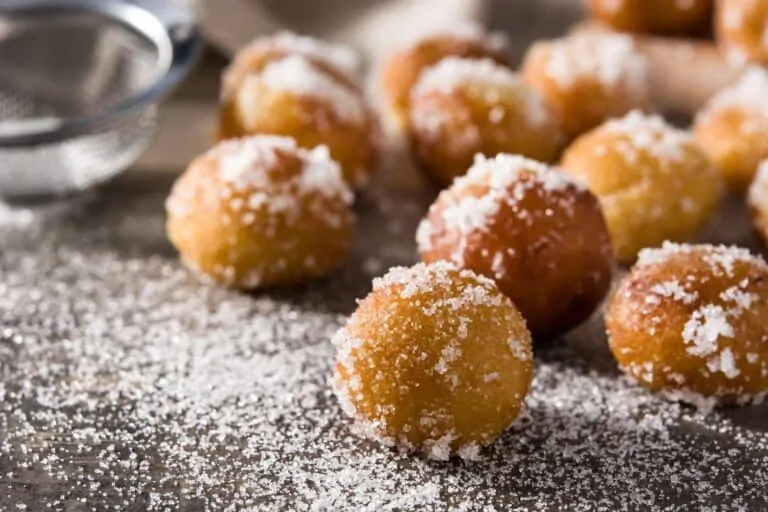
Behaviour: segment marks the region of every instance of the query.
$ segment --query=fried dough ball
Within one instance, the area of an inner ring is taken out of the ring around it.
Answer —
[[[614,262],[610,239],[597,199],[587,190],[556,169],[518,156],[499,155],[493,159],[479,158],[469,172],[440,194],[417,231],[417,242],[423,262],[447,260],[495,280],[500,289],[520,310],[535,336],[548,337],[567,332],[588,318],[600,303],[609,289]]]
[[[481,27],[474,25],[463,25],[452,30],[430,34],[391,54],[382,65],[380,89],[386,104],[387,116],[397,128],[402,128],[407,125],[409,104],[411,92],[423,71],[447,57],[472,58],[489,58],[502,65],[509,65],[506,38],[498,34],[488,34]]]
[[[600,200],[618,260],[625,264],[633,263],[640,249],[657,246],[666,240],[683,241],[696,235],[707,223],[719,205],[722,187],[719,173],[687,132],[675,129],[656,116],[647,116],[635,111],[621,119],[612,120],[576,140],[566,152],[562,161],[563,168],[573,176],[585,182]]]
[[[768,267],[763,259],[750,254],[747,250],[733,247],[702,245],[684,245],[665,243],[662,248],[644,250],[629,275],[622,280],[609,303],[605,317],[610,347],[622,370],[648,389],[664,392],[672,398],[703,405],[732,404],[763,399],[768,389]]]
[[[522,83],[518,75],[490,60],[461,59],[449,57],[424,72],[414,88],[411,100],[409,137],[414,158],[431,179],[445,187],[455,178],[464,174],[477,154],[492,156],[501,153],[514,153],[545,161],[552,161],[558,156],[562,139],[557,122],[539,94]]]
[[[766,243],[768,243],[768,159],[762,162],[759,168],[754,181],[749,189],[748,200],[748,204],[751,211],[755,227]]]
[[[645,57],[638,52],[632,39],[628,36],[612,34],[578,36],[536,43],[529,50],[524,60],[522,71],[525,81],[542,93],[549,106],[560,119],[564,130],[570,140],[597,126],[609,118],[622,116],[634,109],[646,109],[650,106],[648,66]]]
[[[373,291],[362,301],[346,326],[333,338],[338,354],[333,386],[344,410],[355,419],[362,434],[386,444],[425,452],[429,457],[444,460],[455,454],[465,458],[475,458],[480,447],[492,443],[519,415],[533,378],[533,362],[531,336],[521,315],[509,299],[503,296],[491,280],[441,262],[428,265],[420,264],[410,268],[392,268],[385,277],[374,280]]]
[[[738,83],[716,95],[697,116],[694,125],[694,134],[696,141],[721,171],[728,187],[735,192],[743,192],[751,183],[760,161],[768,157],[768,72],[758,68],[750,68],[742,77]]]
[[[222,139],[259,134],[270,134],[293,137],[301,147],[310,149],[320,145],[327,145],[333,158],[341,165],[345,180],[355,188],[365,183],[376,162],[378,126],[360,91],[341,79],[339,73],[332,74],[326,71],[330,67],[317,64],[317,59],[312,60],[299,54],[292,54],[285,57],[263,59],[245,70],[233,69],[225,80],[219,116],[219,134]]]
[[[299,283],[328,274],[342,264],[349,250],[353,218],[350,211],[351,193],[342,178],[338,164],[331,160],[325,147],[310,150],[300,149],[292,139],[272,136],[254,136],[226,141],[194,160],[175,184],[166,204],[168,237],[180,253],[185,264],[199,274],[224,285],[245,289]]]
[[[713,0],[586,0],[586,6],[592,16],[616,30],[639,33],[648,32],[671,35],[691,35],[707,33],[711,29],[713,10]]]
[[[718,0],[716,18],[716,38],[720,47],[724,50],[731,61],[737,64],[748,62],[764,65],[768,65],[768,3],[763,0]]]

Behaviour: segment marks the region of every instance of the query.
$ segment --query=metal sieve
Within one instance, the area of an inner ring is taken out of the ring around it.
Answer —
[[[0,4],[0,198],[8,200],[26,200],[82,190],[113,177],[134,163],[149,143],[155,127],[157,102],[189,71],[200,46],[192,10],[170,0],[2,0]]]

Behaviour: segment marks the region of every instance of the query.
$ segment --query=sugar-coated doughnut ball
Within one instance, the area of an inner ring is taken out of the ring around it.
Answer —
[[[548,104],[558,116],[569,139],[574,138],[612,117],[620,117],[635,109],[647,109],[649,105],[649,77],[647,61],[643,55],[638,52],[632,39],[628,36],[615,34],[578,36],[537,43],[531,46],[524,60],[522,72],[527,83],[542,93]]]
[[[298,283],[327,274],[342,264],[348,254],[353,219],[350,211],[351,193],[343,180],[339,166],[330,159],[326,148],[300,149],[292,139],[272,136],[254,136],[226,141],[194,160],[175,184],[167,201],[167,233],[186,265],[201,275],[221,284],[246,289]]]
[[[386,116],[397,127],[406,127],[408,118],[408,108],[411,92],[422,72],[447,57],[472,58],[489,58],[503,65],[508,64],[506,38],[497,34],[488,34],[479,26],[468,24],[449,30],[428,34],[397,51],[391,54],[384,63],[381,71],[380,84],[381,93],[386,104]]]
[[[377,123],[360,90],[341,79],[339,73],[333,74],[327,71],[328,66],[321,66],[318,61],[299,54],[290,54],[282,58],[268,59],[250,68],[238,78],[225,79],[219,117],[219,136],[224,139],[259,134],[270,134],[293,137],[300,147],[309,149],[326,144],[333,158],[341,165],[344,177],[353,187],[361,186],[370,175],[377,159]]]
[[[649,389],[664,392],[673,398],[696,403],[730,404],[763,399],[768,390],[768,266],[763,259],[752,255],[746,249],[706,245],[683,245],[667,243],[660,248],[643,250],[634,268],[620,283],[607,308],[605,317],[610,347],[621,369]]]
[[[718,0],[716,18],[716,36],[719,46],[724,50],[731,61],[737,64],[748,62],[764,65],[768,65],[768,3],[764,0]]]
[[[457,179],[451,187],[440,194],[417,231],[417,243],[424,262],[445,260],[491,278],[519,309],[535,336],[549,337],[566,332],[588,318],[600,303],[609,289],[614,262],[610,239],[597,199],[585,188],[560,171],[540,163],[517,156],[500,155],[490,160],[480,158],[464,177]]]
[[[737,84],[722,91],[709,101],[695,119],[694,130],[696,141],[718,167],[730,189],[742,193],[750,184],[761,160],[768,158],[768,72],[759,68],[752,68],[745,72]]]
[[[714,0],[586,0],[587,8],[591,15],[600,21],[617,30],[639,33],[647,32],[672,35],[699,34],[706,33],[711,29]]]
[[[516,419],[522,407],[533,377],[533,362],[531,336],[522,317],[511,301],[500,292],[491,280],[442,262],[391,269],[387,275],[374,281],[373,291],[363,300],[346,325],[333,339],[338,353],[334,382],[334,388],[344,410],[356,420],[358,429],[365,435],[389,445],[425,452],[430,457],[444,460],[455,454],[465,458],[476,458],[480,447],[491,443]]]
[[[632,263],[641,249],[660,245],[664,240],[684,241],[696,235],[707,223],[718,207],[722,188],[719,172],[694,142],[687,132],[675,129],[656,116],[645,116],[638,112],[632,112],[623,118],[610,121],[576,140],[562,158],[562,167],[573,176],[584,181],[600,199],[618,260],[623,263]]]
[[[562,136],[557,121],[539,93],[525,85],[518,75],[488,59],[463,59],[449,57],[424,72],[413,90],[410,107],[409,137],[414,158],[422,169],[438,184],[446,186],[455,178],[464,174],[471,164],[476,154],[491,156],[501,153],[514,153],[545,161],[552,161],[557,157],[562,143]]]
[[[764,160],[760,166],[753,182],[749,190],[748,199],[748,204],[751,211],[755,227],[766,243],[768,243],[768,160]]]

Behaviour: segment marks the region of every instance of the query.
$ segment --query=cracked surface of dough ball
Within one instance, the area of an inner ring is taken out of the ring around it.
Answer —
[[[366,182],[377,161],[379,132],[377,122],[360,91],[341,78],[339,73],[332,74],[314,60],[299,54],[289,54],[283,57],[264,59],[235,78],[239,71],[232,70],[225,81],[219,114],[219,137],[223,139],[259,134],[280,135],[294,138],[300,146],[309,149],[321,145],[327,145],[333,158],[341,165],[345,180],[355,188]]]
[[[648,389],[663,392],[672,398],[703,405],[728,404],[763,400],[768,389],[768,266],[763,259],[752,255],[745,249],[706,245],[684,245],[667,243],[661,248],[643,250],[637,264],[618,286],[606,310],[606,323],[610,347],[622,370]]]
[[[710,100],[696,117],[693,130],[696,141],[720,170],[729,188],[737,192],[742,192],[750,185],[760,162],[768,156],[768,86],[768,72],[758,68],[752,68],[746,71],[738,83],[722,91]]]
[[[672,127],[659,117],[633,112],[623,118],[610,121],[577,139],[566,152],[561,164],[565,170],[588,185],[600,200],[618,260],[626,264],[632,263],[640,249],[657,246],[666,240],[684,241],[693,237],[706,225],[719,206],[722,188],[719,172],[694,142],[689,133]]]
[[[447,260],[493,279],[519,309],[535,336],[548,337],[567,332],[588,318],[604,298],[610,286],[614,262],[610,239],[597,198],[564,173],[540,163],[517,156],[500,155],[490,160],[480,158],[469,172],[440,194],[418,229],[417,241],[422,259],[427,262]]]
[[[768,160],[764,160],[761,164],[754,180],[749,190],[748,197],[748,203],[756,229],[766,243],[768,243]]]
[[[690,35],[705,34],[711,31],[714,0],[587,0],[586,5],[590,14],[595,18],[616,30],[639,33],[649,32],[670,35]]]
[[[488,34],[479,26],[468,24],[450,30],[426,35],[401,49],[392,53],[382,65],[379,88],[386,106],[386,116],[396,128],[404,128],[407,124],[411,92],[423,71],[447,57],[491,59],[502,65],[509,65],[508,50],[506,38],[498,34]]]
[[[544,161],[552,161],[557,157],[562,141],[559,125],[539,93],[525,85],[517,74],[487,59],[462,59],[449,57],[424,72],[413,90],[410,108],[409,139],[414,158],[427,175],[439,185],[446,186],[455,178],[464,174],[471,165],[476,154],[494,156],[500,153],[514,153]]]
[[[541,93],[550,107],[559,118],[564,131],[570,140],[595,127],[610,118],[622,116],[635,109],[647,109],[650,104],[648,64],[644,56],[638,52],[632,39],[628,36],[615,34],[577,36],[536,43],[527,51],[522,68],[522,73],[526,82]]]
[[[254,136],[225,141],[194,160],[175,184],[167,201],[167,233],[186,265],[202,276],[225,285],[246,289],[299,283],[325,275],[343,264],[349,250],[353,218],[350,209],[351,193],[342,178],[338,164],[331,160],[325,147],[308,150],[298,148],[292,139],[272,136]]]
[[[719,45],[726,53],[729,59],[736,64],[741,64],[748,62],[764,65],[768,65],[768,3],[763,0],[718,0],[717,4],[716,25],[716,37]]]
[[[387,275],[374,281],[373,291],[362,301],[346,325],[333,339],[338,355],[333,386],[345,411],[356,420],[357,429],[364,435],[389,445],[423,451],[430,457],[444,460],[455,454],[465,458],[475,458],[480,447],[490,444],[516,419],[522,408],[533,377],[533,361],[531,336],[518,310],[497,288],[492,281],[444,262],[391,269]]]

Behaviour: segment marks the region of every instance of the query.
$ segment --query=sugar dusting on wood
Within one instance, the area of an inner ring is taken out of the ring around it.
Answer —
[[[162,203],[166,192],[114,187],[104,197],[55,216],[0,211],[0,237],[4,242],[0,255],[0,509],[56,509],[239,510],[508,510],[512,504],[520,509],[676,510],[680,508],[761,509],[768,486],[768,439],[764,411],[716,411],[707,417],[644,391],[621,378],[608,354],[598,325],[588,326],[562,342],[537,347],[537,376],[523,416],[499,442],[468,457],[477,461],[436,462],[375,446],[354,436],[328,385],[335,353],[329,340],[365,290],[358,283],[370,281],[359,263],[373,257],[384,266],[413,263],[410,236],[393,237],[378,227],[394,220],[363,204],[356,255],[342,273],[306,289],[250,296],[202,285],[184,271],[164,241]],[[426,200],[407,196],[391,214],[412,234]]]

